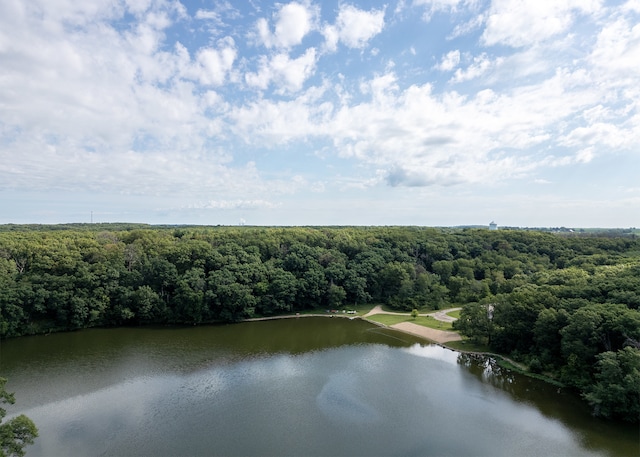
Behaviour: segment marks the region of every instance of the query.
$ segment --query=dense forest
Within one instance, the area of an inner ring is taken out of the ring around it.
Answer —
[[[464,306],[456,329],[475,341],[526,364],[531,371],[552,376],[582,393],[597,415],[637,422],[640,416],[640,241],[631,234],[557,233],[517,230],[447,229],[409,227],[310,227],[282,228],[238,227],[168,227],[119,224],[58,226],[0,226],[0,338],[98,326],[232,322],[247,318],[319,309],[335,309],[378,303],[402,310]]]

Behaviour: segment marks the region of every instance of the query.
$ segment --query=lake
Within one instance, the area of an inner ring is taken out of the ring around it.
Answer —
[[[575,395],[548,384],[498,368],[491,359],[461,354],[358,319],[308,317],[226,325],[179,328],[137,328],[95,329],[2,341],[0,353],[0,375],[9,378],[7,389],[16,393],[16,404],[7,408],[9,415],[25,413],[37,424],[41,436],[27,449],[27,456],[116,456],[139,455],[167,456],[210,455],[233,456],[540,456],[628,456],[640,454],[639,428],[594,419]]]

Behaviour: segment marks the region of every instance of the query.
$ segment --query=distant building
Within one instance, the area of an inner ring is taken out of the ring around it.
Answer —
[[[489,225],[489,230],[497,230],[497,225],[493,220]]]

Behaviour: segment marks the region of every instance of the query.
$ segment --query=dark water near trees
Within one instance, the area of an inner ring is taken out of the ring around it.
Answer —
[[[145,329],[99,329],[10,340],[1,343],[0,374],[9,378],[8,389],[16,393],[17,404],[8,410],[9,414],[26,413],[41,430],[35,445],[28,448],[27,456],[112,455],[273,455],[426,456],[430,455],[551,456],[598,455],[631,456],[640,454],[639,429],[593,419],[577,398],[550,385],[501,370],[485,359],[465,356],[359,320],[315,318],[304,318],[212,327]]]

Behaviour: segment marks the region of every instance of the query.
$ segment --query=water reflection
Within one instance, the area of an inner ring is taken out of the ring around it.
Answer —
[[[533,407],[544,417],[557,423],[559,429],[566,428],[584,448],[608,455],[640,456],[640,430],[629,424],[608,422],[592,416],[587,406],[576,393],[570,390],[537,380],[501,367],[494,357],[462,352],[458,357],[458,363],[466,368],[471,375],[485,386],[493,388],[496,392],[509,394],[510,398],[520,404]]]
[[[517,373],[501,368],[494,357],[471,353],[461,353],[457,355],[457,362],[468,369],[470,373],[476,375],[482,382],[515,394],[514,383]]]
[[[459,353],[455,351],[446,349],[436,345],[415,344],[407,348],[403,348],[402,351],[412,355],[430,359],[443,361],[454,365],[460,362],[459,357]]]
[[[7,376],[18,399],[10,414],[26,413],[38,424],[41,436],[29,450],[29,456],[48,455],[336,455],[492,455],[635,455],[638,432],[608,425],[598,428],[586,411],[575,407],[576,398],[549,385],[520,376],[497,366],[492,359],[457,353],[398,334],[393,338],[366,323],[341,319],[301,319],[288,322],[267,322],[233,326],[183,329],[113,329],[3,342],[2,375]]]

